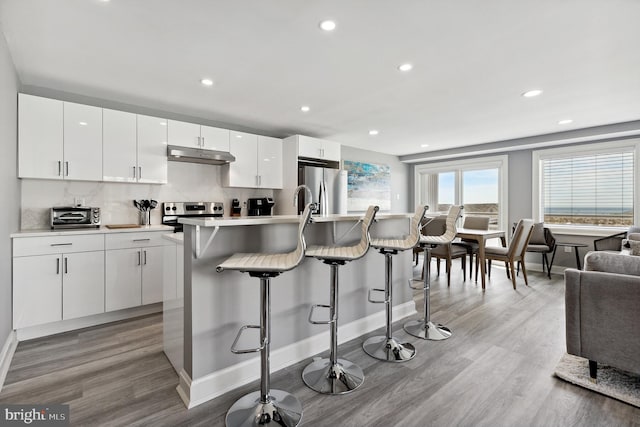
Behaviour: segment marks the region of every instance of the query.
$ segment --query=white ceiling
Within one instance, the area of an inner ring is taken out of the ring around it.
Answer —
[[[470,145],[640,119],[640,2],[636,0],[400,0],[109,0],[0,0],[0,21],[22,84],[47,88],[189,115],[283,136],[298,133],[331,139],[348,145],[399,155]],[[323,19],[334,19],[339,27],[330,34],[317,28]],[[523,91],[536,88],[545,91],[539,98],[521,98]],[[409,73],[400,73],[396,67],[406,61],[415,65]],[[212,77],[215,86],[206,89],[199,82],[202,77]],[[573,118],[570,125],[557,125],[558,119]],[[300,112],[302,104],[312,107],[309,113]],[[374,137],[368,135],[370,128],[381,132]]]

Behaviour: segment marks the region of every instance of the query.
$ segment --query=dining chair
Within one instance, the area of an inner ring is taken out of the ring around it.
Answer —
[[[556,242],[555,238],[549,228],[544,227],[544,223],[535,223],[531,232],[531,236],[527,246],[526,247],[526,252],[539,253],[542,255],[542,260],[543,274],[546,268],[548,278],[551,278],[551,265],[549,262],[547,254],[553,252],[555,247]],[[519,268],[520,263],[518,263]]]
[[[475,254],[475,259],[476,275],[475,280],[477,281],[478,277],[479,263],[478,253],[479,245],[477,241],[463,238],[459,241],[454,242],[453,245],[465,248],[466,251],[469,256],[469,278],[472,278],[473,268],[473,260]],[[465,216],[462,228],[478,230],[489,230],[490,217],[475,216]]]
[[[533,219],[521,219],[518,223],[511,241],[507,247],[489,246],[485,248],[485,258],[488,262],[488,270],[489,280],[491,277],[491,261],[493,260],[506,262],[505,263],[507,277],[512,280],[513,288],[516,289],[516,278],[515,263],[520,262],[522,266],[522,271],[526,286],[528,286],[528,280],[526,272],[526,268],[524,260],[527,246],[528,245],[533,227]]]

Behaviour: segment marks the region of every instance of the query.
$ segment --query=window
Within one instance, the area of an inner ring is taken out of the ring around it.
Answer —
[[[548,224],[577,229],[581,227],[625,228],[635,223],[637,213],[634,207],[636,189],[634,183],[634,173],[638,147],[637,141],[612,142],[585,146],[535,151],[533,156],[534,186],[534,209],[538,218]]]
[[[415,170],[416,194],[416,201],[430,206],[430,211],[446,212],[452,204],[464,204],[463,216],[486,216],[490,217],[490,228],[506,229],[507,225],[506,199],[507,189],[506,179],[507,173],[507,156],[498,156],[487,158],[417,165]]]

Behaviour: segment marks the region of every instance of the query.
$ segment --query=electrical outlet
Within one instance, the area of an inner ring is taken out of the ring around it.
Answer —
[[[564,247],[564,252],[566,253],[570,253],[572,252],[572,248],[570,247]]]

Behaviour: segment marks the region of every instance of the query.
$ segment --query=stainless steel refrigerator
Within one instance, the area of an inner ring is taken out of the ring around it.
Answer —
[[[347,214],[347,170],[338,169],[339,162],[331,162],[323,163],[319,162],[299,161],[298,166],[298,184],[307,186],[311,191],[312,201],[317,204],[317,209],[312,213],[321,215],[336,214]],[[299,213],[302,211],[305,204],[309,202],[306,198],[309,194],[304,191],[299,192],[298,209]]]

